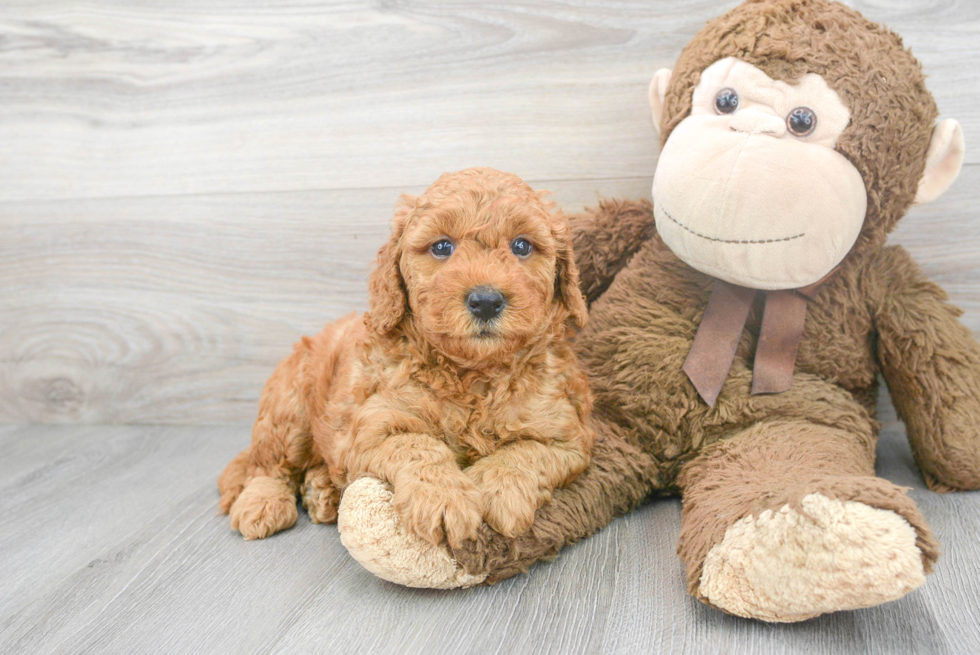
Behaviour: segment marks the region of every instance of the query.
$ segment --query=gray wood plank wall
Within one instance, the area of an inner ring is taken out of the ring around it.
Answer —
[[[600,2],[246,2],[226,0],[47,2],[9,0],[0,5],[0,422],[171,423],[249,421],[265,378],[298,337],[365,305],[367,272],[399,193],[420,191],[443,171],[483,164],[516,172],[573,211],[597,196],[647,196],[658,153],[646,101],[646,85],[656,68],[668,66],[703,22],[735,3],[697,0]],[[980,147],[980,41],[980,4],[971,0],[876,0],[852,4],[900,32],[923,63],[942,113],[962,122],[968,145],[967,166],[949,194],[933,205],[914,210],[895,234],[966,311],[965,324],[980,333]]]

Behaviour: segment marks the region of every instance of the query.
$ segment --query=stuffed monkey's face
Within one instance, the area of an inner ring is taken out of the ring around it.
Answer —
[[[807,74],[793,85],[773,80],[756,67],[734,58],[725,58],[704,69],[694,93],[691,114],[674,128],[661,153],[653,183],[656,226],[664,241],[678,257],[699,271],[738,285],[767,290],[799,288],[821,280],[845,257],[857,238],[865,218],[867,195],[859,170],[833,148],[851,119],[849,110],[818,74]]]

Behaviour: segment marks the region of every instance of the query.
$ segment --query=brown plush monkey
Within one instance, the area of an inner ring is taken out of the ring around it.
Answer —
[[[505,578],[583,538],[656,493],[684,496],[679,551],[693,596],[726,612],[771,621],[797,621],[836,610],[866,607],[898,598],[923,583],[938,555],[937,543],[920,512],[902,488],[875,476],[877,374],[886,380],[926,482],[935,491],[980,488],[980,349],[939,287],[927,281],[902,247],[885,247],[886,236],[913,203],[933,200],[953,182],[963,158],[963,137],[955,121],[939,122],[919,64],[903,47],[899,37],[845,6],[823,0],[751,0],[709,23],[684,50],[674,70],[656,74],[650,96],[663,147],[654,184],[654,203],[609,201],[575,219],[575,246],[584,290],[591,303],[589,326],[575,340],[595,393],[598,441],[590,469],[538,513],[531,532],[512,540],[483,528],[479,538],[441,560],[446,576],[419,575],[417,563],[440,555],[392,537],[383,491],[370,479],[353,484],[342,503],[341,531],[351,553],[381,577],[424,586],[460,586]]]

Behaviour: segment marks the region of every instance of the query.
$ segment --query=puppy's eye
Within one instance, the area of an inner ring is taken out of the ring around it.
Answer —
[[[528,257],[531,253],[533,249],[531,243],[526,239],[519,237],[512,241],[511,248],[512,253],[522,258]]]
[[[715,99],[715,108],[718,114],[731,114],[737,110],[739,103],[739,98],[734,89],[726,88],[718,92]]]
[[[433,256],[437,258],[444,259],[449,257],[453,253],[454,247],[453,243],[446,238],[435,243],[430,247],[430,251]]]

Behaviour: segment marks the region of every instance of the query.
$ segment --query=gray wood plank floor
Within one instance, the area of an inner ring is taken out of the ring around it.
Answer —
[[[654,501],[522,576],[492,586],[451,592],[406,589],[377,580],[347,556],[334,527],[310,524],[304,513],[295,528],[261,542],[244,542],[216,512],[215,474],[246,440],[249,426],[11,426],[0,428],[0,562],[0,652],[5,653],[537,653],[883,653],[963,654],[980,652],[977,609],[980,603],[980,493],[937,495],[924,490],[900,426],[885,399],[882,405],[885,428],[880,446],[879,474],[909,487],[943,544],[943,557],[925,586],[899,601],[868,610],[840,613],[798,625],[776,626],[737,619],[702,606],[686,595],[681,566],[673,551],[680,524],[677,500]]]
[[[529,0],[525,2],[289,0],[7,0],[0,4],[0,424],[0,450],[0,653],[379,653],[383,652],[980,653],[980,493],[936,495],[924,489],[888,399],[884,398],[880,474],[909,487],[943,543],[943,557],[924,588],[895,603],[790,626],[770,626],[725,616],[687,598],[674,548],[680,522],[677,500],[653,502],[521,577],[487,588],[446,593],[410,590],[378,581],[349,559],[332,527],[314,526],[302,515],[296,528],[260,543],[244,543],[216,512],[216,474],[246,442],[261,385],[296,338],[366,304],[365,277],[399,193],[417,193],[444,171],[485,164],[517,173],[573,211],[602,196],[647,197],[658,155],[645,95],[652,72],[671,63],[703,22],[736,3],[699,0]],[[914,209],[894,235],[964,310],[963,322],[980,335],[980,218],[980,3],[970,0],[864,0],[847,3],[896,29],[923,63],[942,114],[960,120],[968,143],[967,166],[949,193],[932,205]]]

